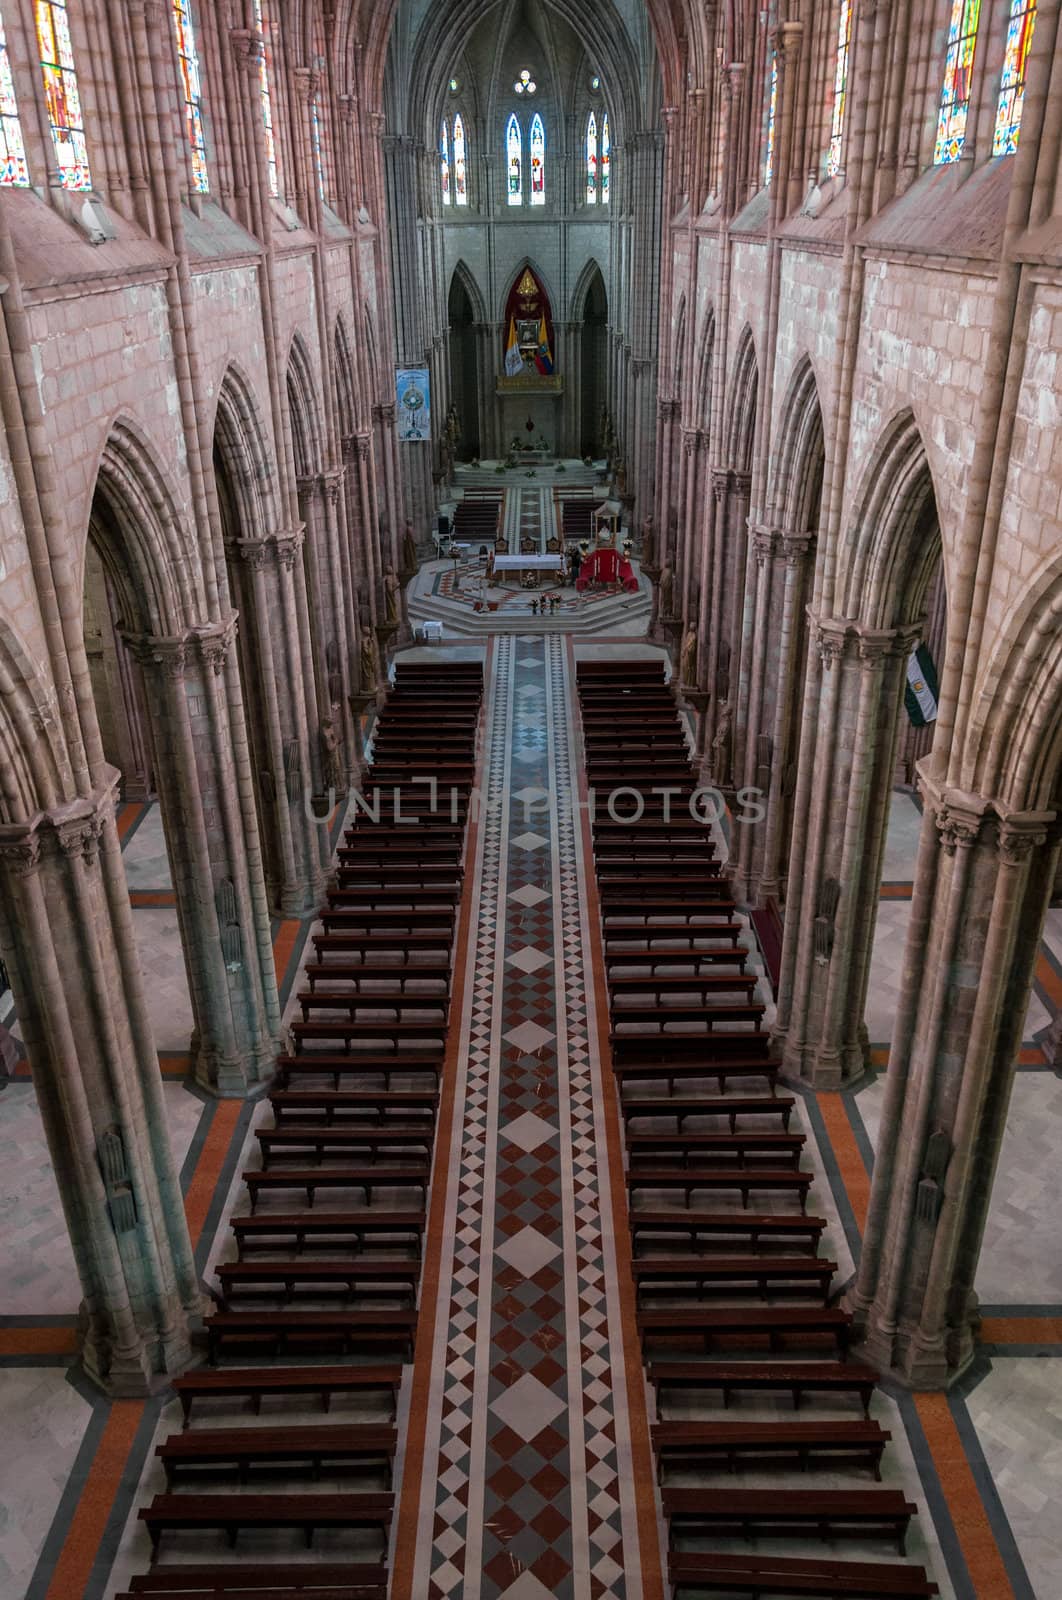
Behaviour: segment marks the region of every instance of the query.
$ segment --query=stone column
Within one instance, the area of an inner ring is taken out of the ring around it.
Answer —
[[[114,818],[118,773],[110,768],[111,780],[90,798],[78,799],[23,823],[0,826],[0,944],[10,975],[50,1153],[84,1296],[81,1311],[82,1357],[88,1374],[111,1395],[145,1395],[191,1360],[189,1318],[201,1310],[201,1296],[169,1139],[158,1062],[142,1002],[141,978],[128,942],[128,898]]]
[[[788,866],[788,816],[795,786],[800,706],[804,689],[806,650],[801,648],[804,631],[804,611],[810,565],[809,557],[814,545],[814,535],[783,533],[781,540],[784,568],[777,656],[767,669],[773,673],[773,718],[771,724],[770,774],[766,797],[766,818],[754,828],[748,829],[751,853],[748,871],[747,894],[754,903],[781,896]]]
[[[866,1067],[865,993],[878,897],[896,732],[906,662],[917,627],[877,631],[839,618],[817,622],[816,645],[822,665],[817,684],[809,680],[811,745],[801,750],[801,760],[811,760],[811,793],[803,840],[794,841],[793,869],[801,881],[786,921],[776,1032],[786,1071],[826,1089],[860,1076]]]
[[[257,658],[263,671],[262,694],[265,711],[269,766],[258,774],[263,803],[275,817],[282,875],[276,887],[280,910],[297,916],[316,908],[322,896],[328,865],[327,835],[312,812],[313,771],[309,761],[302,674],[292,672],[292,663],[301,663],[303,651],[299,630],[295,567],[302,541],[302,528],[290,534],[238,541],[239,554],[247,564],[254,604],[245,625],[254,626]]]
[[[918,1388],[942,1388],[959,1375],[973,1359],[978,1306],[973,1287],[1060,836],[1056,815],[1014,811],[978,795],[938,789],[920,769],[925,808],[896,1032],[893,1040],[868,1220],[857,1280],[849,1300],[865,1332],[866,1353],[876,1363]]]
[[[738,657],[743,613],[748,537],[748,513],[751,482],[748,472],[712,470],[712,489],[716,502],[709,643],[709,689],[713,697],[708,730],[713,749],[713,780],[719,787],[734,787],[734,735],[730,730],[721,741],[721,727],[734,728],[734,701],[737,689]]]
[[[217,682],[235,634],[235,618],[194,629],[179,638],[125,637],[139,664],[152,713],[159,792],[195,1023],[193,1046],[195,1077],[205,1089],[235,1096],[272,1077],[281,1033],[280,1009],[271,950],[263,960],[259,907],[264,897],[253,895],[249,872],[262,870],[256,839],[251,850],[238,806],[234,804],[236,780],[226,697]]]

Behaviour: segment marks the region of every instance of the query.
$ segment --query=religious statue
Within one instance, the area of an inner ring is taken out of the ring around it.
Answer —
[[[729,774],[732,748],[732,709],[729,700],[721,703],[716,733],[712,743],[712,765],[713,775],[717,782],[724,782]]]
[[[661,572],[659,582],[659,614],[663,617],[671,617],[672,612],[674,585],[674,573],[670,564],[665,564]]]
[[[371,631],[367,626],[362,633],[360,648],[360,686],[363,693],[373,693],[376,688],[378,673],[378,663],[376,645]]]
[[[688,629],[685,635],[682,646],[680,660],[680,682],[685,685],[695,687],[696,683],[697,648],[697,637],[694,629]]]
[[[418,565],[418,558],[413,523],[408,517],[405,522],[402,543],[402,563],[407,572],[416,572]]]
[[[326,789],[337,789],[339,785],[339,763],[338,752],[339,740],[334,722],[329,718],[324,718],[321,723],[319,731],[323,784]]]
[[[641,532],[642,555],[641,557],[643,565],[652,567],[655,563],[656,545],[655,530],[653,518],[650,513],[644,519]]]
[[[384,569],[383,583],[387,622],[396,624],[399,620],[399,603],[400,585],[392,565],[388,564]]]

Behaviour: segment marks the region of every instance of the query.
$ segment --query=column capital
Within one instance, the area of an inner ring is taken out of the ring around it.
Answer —
[[[229,32],[230,41],[237,66],[246,72],[259,71],[264,57],[264,38],[258,31],[242,28],[231,28]]]
[[[293,569],[296,558],[302,546],[305,533],[305,524],[300,523],[290,530],[271,533],[259,539],[240,539],[235,544],[240,555],[254,570],[261,570],[270,559],[289,571]]]
[[[396,405],[392,402],[378,402],[372,406],[372,415],[374,420],[384,424],[393,424],[396,419]]]
[[[171,681],[183,681],[188,667],[197,658],[216,674],[220,674],[236,634],[238,615],[234,610],[222,619],[194,625],[180,635],[172,636],[141,635],[123,631],[121,635],[124,643],[142,668],[156,669]]]
[[[749,529],[753,551],[758,566],[763,567],[769,560],[773,560],[778,555],[782,539],[781,530],[775,526],[767,524],[750,524]]]
[[[88,860],[95,858],[103,831],[109,818],[113,818],[121,776],[117,769],[107,766],[107,778],[93,793],[59,805],[20,823],[0,825],[0,866],[6,867],[16,878],[30,877],[48,857],[58,853],[68,857],[81,856]]]
[[[788,566],[795,569],[803,565],[815,541],[814,533],[794,534],[781,531],[781,552]]]
[[[659,398],[657,408],[659,421],[673,423],[680,415],[681,405],[677,397]]]
[[[296,92],[300,100],[305,104],[309,105],[316,100],[320,82],[320,75],[314,68],[306,66],[295,66],[293,70]]]

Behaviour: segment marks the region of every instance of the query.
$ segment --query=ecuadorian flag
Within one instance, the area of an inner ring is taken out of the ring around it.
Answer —
[[[544,316],[541,316],[538,333],[538,346],[535,356],[536,365],[539,372],[545,374],[553,373],[553,363],[549,344],[547,328]]]
[[[911,723],[917,727],[923,727],[936,720],[938,709],[938,684],[934,664],[929,651],[924,644],[919,644],[908,660],[905,690],[905,704]]]

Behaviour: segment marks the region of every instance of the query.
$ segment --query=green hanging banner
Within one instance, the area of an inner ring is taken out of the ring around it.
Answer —
[[[912,724],[917,727],[923,727],[936,720],[938,711],[938,683],[933,661],[927,646],[921,642],[912,653],[908,661],[904,698],[905,706]]]

